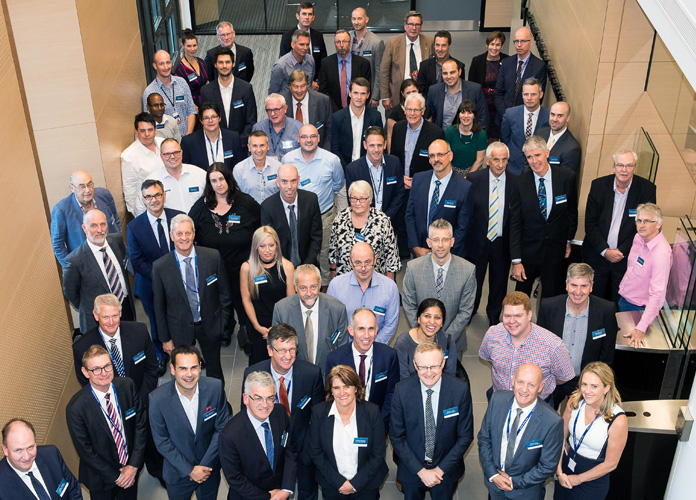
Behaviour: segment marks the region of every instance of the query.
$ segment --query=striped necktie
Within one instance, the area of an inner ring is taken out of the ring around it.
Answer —
[[[494,183],[490,198],[488,224],[487,235],[487,239],[492,242],[497,238],[498,232],[499,195],[498,186],[499,179],[494,179]]]
[[[101,251],[103,255],[103,261],[107,277],[108,284],[111,291],[118,299],[122,303],[125,297],[121,283],[117,271],[106,250],[106,248],[102,248]]]
[[[126,465],[128,458],[128,454],[125,441],[121,429],[120,419],[110,399],[110,395],[108,392],[105,396],[106,402],[106,408],[110,423],[111,431],[117,447],[119,459],[119,463],[122,465]]]

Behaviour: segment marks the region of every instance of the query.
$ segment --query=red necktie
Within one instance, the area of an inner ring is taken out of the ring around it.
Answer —
[[[347,105],[347,94],[346,89],[347,85],[347,81],[346,60],[341,61],[342,65],[340,78],[341,100],[342,108],[345,108]]]
[[[303,114],[301,104],[301,102],[297,102],[297,107],[295,115],[295,119],[301,123],[303,123]]]
[[[359,373],[359,378],[363,387],[364,388],[366,384],[365,375],[365,360],[367,356],[368,355],[360,354],[360,358]]]
[[[290,408],[288,397],[286,388],[284,384],[284,377],[280,377],[279,380],[280,384],[279,391],[279,401],[285,408],[289,419],[291,415]]]

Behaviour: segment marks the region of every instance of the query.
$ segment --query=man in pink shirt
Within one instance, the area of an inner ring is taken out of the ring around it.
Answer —
[[[637,231],[628,257],[627,270],[620,284],[619,293],[621,297],[619,301],[619,311],[644,310],[641,318],[635,328],[623,336],[630,338],[629,345],[633,345],[637,348],[645,346],[644,337],[647,329],[657,316],[665,300],[666,289],[672,261],[672,253],[670,245],[661,230],[663,224],[661,208],[652,203],[646,203],[638,206],[636,212],[636,223]]]

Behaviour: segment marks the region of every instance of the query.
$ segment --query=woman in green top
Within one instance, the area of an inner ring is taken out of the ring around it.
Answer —
[[[487,143],[486,133],[480,126],[478,121],[475,102],[465,99],[460,105],[452,124],[445,132],[446,139],[453,153],[453,167],[455,172],[465,177],[468,172],[473,172],[482,166]]]

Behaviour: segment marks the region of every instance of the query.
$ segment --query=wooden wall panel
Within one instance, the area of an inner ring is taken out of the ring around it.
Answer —
[[[512,0],[486,0],[484,15],[484,27],[491,28],[510,27],[513,16],[513,6],[516,2]],[[520,17],[518,15],[514,17]]]

